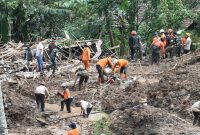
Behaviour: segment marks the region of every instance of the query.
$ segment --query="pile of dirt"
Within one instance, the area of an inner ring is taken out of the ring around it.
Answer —
[[[187,135],[197,135],[200,133],[200,129],[198,127],[194,127],[189,123],[183,119],[180,118],[175,115],[170,114],[165,111],[162,110],[151,106],[138,106],[140,107],[126,109],[122,111],[118,110],[115,111],[111,113],[111,117],[112,121],[110,127],[115,134],[118,135],[124,134],[145,135],[172,135],[170,134],[178,135],[182,134]]]
[[[200,69],[199,56],[192,54],[193,57],[189,57],[189,59],[177,64],[174,64],[175,66],[164,71],[163,74],[145,76],[144,83],[138,82],[140,83],[131,88],[125,88],[117,87],[113,86],[106,90],[104,94],[102,104],[104,109],[111,113],[111,120],[110,127],[113,133],[117,135],[124,134],[132,134],[137,135],[142,134],[146,135],[169,134],[175,134],[196,135],[200,133],[200,130],[196,127],[192,125],[192,114],[190,110],[191,105],[195,102],[199,100],[200,92]],[[153,78],[159,79],[159,82],[153,83],[149,83],[149,79]],[[146,72],[150,73],[153,71],[148,71],[148,67],[143,67],[143,69],[147,68]],[[141,101],[147,97],[147,102]],[[164,65],[160,65],[160,68],[167,66],[162,63]],[[146,102],[149,105],[144,106]],[[154,70],[156,69],[149,68],[150,70]]]
[[[192,116],[189,109],[192,104],[199,99],[200,94],[199,90],[200,86],[200,65],[198,57],[189,57],[190,59],[177,64],[176,62],[170,63],[162,63],[160,66],[145,64],[145,62],[137,64],[130,63],[129,70],[129,77],[133,76],[138,79],[135,81],[131,80],[126,81],[122,81],[120,85],[116,84],[111,84],[97,85],[96,81],[98,74],[92,66],[92,72],[90,72],[90,77],[87,89],[81,91],[77,91],[77,87],[71,91],[71,94],[74,98],[72,105],[75,109],[75,103],[81,100],[85,100],[91,102],[94,106],[93,111],[100,110],[109,114],[111,119],[110,126],[112,133],[117,135],[124,134],[147,135],[174,134],[197,135],[200,131],[197,127],[192,127]],[[64,111],[65,118],[61,118],[62,114],[60,115],[59,109],[62,98],[57,92],[63,93],[62,92],[61,84],[66,81],[71,82],[74,78],[74,72],[78,67],[77,61],[76,66],[70,68],[66,67],[69,70],[64,70],[59,73],[46,78],[46,76],[33,79],[23,78],[16,78],[17,81],[14,84],[4,83],[2,87],[4,98],[6,114],[9,129],[15,129],[18,127],[25,127],[27,133],[29,128],[33,135],[40,133],[56,135],[62,134],[59,130],[65,132],[71,120],[77,124],[83,135],[93,134],[93,120],[84,119],[82,116],[74,116],[65,112]],[[50,95],[50,99],[48,103],[56,106],[56,110],[53,112],[47,112],[45,117],[37,112],[34,93],[35,89],[41,79],[45,79]],[[39,118],[48,123],[44,126],[35,118]],[[53,126],[57,127],[55,129],[49,128]],[[38,128],[40,132],[36,132]]]

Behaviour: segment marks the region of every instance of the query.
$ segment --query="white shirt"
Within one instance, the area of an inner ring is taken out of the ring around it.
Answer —
[[[45,95],[45,90],[48,94],[48,90],[45,86],[41,85],[37,87],[35,91],[35,94],[41,94]]]
[[[86,111],[84,112],[88,111],[85,109],[89,108],[92,108],[93,105],[90,103],[86,101],[81,100],[80,103],[81,103],[81,107]]]
[[[186,50],[190,50],[191,44],[191,38],[189,36],[186,41],[185,51]]]
[[[40,41],[38,45],[37,43],[36,52],[36,56],[39,56],[40,54],[43,55],[43,49],[44,47],[42,43]],[[42,49],[42,50],[41,51],[41,49]]]
[[[193,111],[199,110],[200,108],[200,101],[198,101],[194,103],[191,108]]]

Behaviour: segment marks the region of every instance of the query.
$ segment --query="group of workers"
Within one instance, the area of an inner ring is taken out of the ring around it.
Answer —
[[[44,112],[45,110],[45,99],[48,100],[49,100],[49,92],[44,81],[40,81],[39,84],[40,85],[36,87],[35,94],[36,104],[37,102],[37,108],[41,110],[41,112]],[[63,86],[63,100],[61,102],[61,107],[60,111],[62,111],[64,110],[64,106],[66,103],[66,109],[68,113],[71,113],[71,104],[73,100],[73,98],[69,89],[65,86]],[[77,108],[78,107],[81,107],[81,109],[80,116],[81,114],[84,118],[88,118],[90,114],[93,107],[93,105],[86,101],[82,100],[76,103]],[[79,135],[79,131],[75,123],[72,123],[68,126],[73,129],[69,131],[68,130],[68,135]]]
[[[164,59],[169,55],[169,57],[180,56],[181,52],[188,53],[190,49],[191,43],[190,34],[186,32],[186,36],[182,38],[180,35],[180,32],[174,32],[170,28],[167,33],[163,30],[160,30],[160,37],[157,31],[154,35],[152,43],[150,47],[152,50],[152,63],[159,63],[160,54],[161,52]],[[127,73],[129,61],[125,59],[119,59],[113,58],[110,56],[105,58],[98,60],[96,64],[96,69],[99,75],[97,82],[99,84],[105,82],[104,76],[106,72],[106,68],[110,68],[112,72],[111,73],[112,77],[116,73],[120,73],[120,78],[127,79]],[[91,58],[91,54],[90,47],[92,43],[88,41],[84,47],[81,57],[82,63],[84,64],[84,68],[82,67],[78,68],[75,72],[75,80],[72,89],[74,88],[78,79],[78,90],[81,91],[83,83],[85,84],[84,88],[87,88],[87,83],[89,79],[90,63]],[[139,36],[136,31],[132,31],[129,39],[129,43],[131,54],[131,58],[133,61],[136,57],[142,60],[141,41]],[[49,97],[49,93],[45,85],[45,82],[41,81],[35,91],[35,96],[38,109],[41,104],[41,111],[45,111],[45,98],[48,99]],[[61,102],[61,111],[63,111],[65,104],[68,113],[71,113],[71,105],[73,98],[70,92],[70,88],[66,86],[63,86],[63,99]],[[55,43],[55,39],[54,38],[49,46],[49,51],[51,64],[48,68],[53,68],[53,74],[57,68],[56,59],[58,49]],[[38,64],[39,70],[40,72],[44,72],[43,57],[44,47],[41,42],[38,42],[36,49],[36,56]],[[75,105],[81,107],[81,114],[84,117],[88,117],[91,112],[93,105],[86,101],[81,100]],[[73,129],[67,133],[73,135],[79,132],[77,128],[75,123],[73,123],[69,126]],[[32,60],[32,54],[30,55],[30,47],[27,47],[25,54],[25,58],[28,62]],[[194,112],[195,120],[197,119],[197,113]],[[198,113],[199,118],[200,113]],[[31,58],[29,56],[28,58],[29,54]]]
[[[163,29],[161,29],[159,33],[157,32],[156,31],[153,35],[153,40],[150,46],[150,47],[152,50],[152,64],[155,63],[159,63],[160,58],[160,54],[161,52],[162,56],[163,59],[168,58],[173,58],[174,56],[179,57],[180,57],[181,54],[185,54],[189,52],[191,47],[191,42],[190,33],[186,33],[182,38],[181,34],[181,31],[173,31],[173,29],[168,29],[168,31],[166,31]],[[142,50],[141,52],[142,45],[140,36],[138,35],[136,31],[132,30],[131,35],[129,38],[129,44],[131,55],[131,59],[133,60],[137,58],[139,58],[141,61],[142,59]]]
[[[38,70],[42,75],[44,72],[44,68],[45,68],[44,64],[45,60],[44,55],[44,46],[39,38],[36,44],[36,49],[34,53],[33,52],[31,49],[31,45],[28,45],[26,49],[24,55],[24,59],[26,64],[25,68],[29,70],[28,71],[34,70],[37,67],[32,66],[32,69],[30,63],[33,59],[33,57],[34,55],[36,59],[38,64]],[[58,69],[57,64],[57,56],[59,48],[58,47],[56,44],[55,40],[57,39],[53,38],[52,37],[51,42],[49,46],[49,50],[47,54],[49,56],[49,60],[50,64],[49,66],[46,66],[46,68],[49,72],[51,68],[53,70],[52,73],[53,74],[56,72],[54,71]]]

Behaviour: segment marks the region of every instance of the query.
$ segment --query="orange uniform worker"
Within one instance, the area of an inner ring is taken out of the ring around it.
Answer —
[[[72,123],[68,126],[73,129],[69,130],[67,135],[80,135],[79,129],[77,128],[75,123]]]
[[[64,98],[62,102],[61,100],[61,110],[62,112],[64,108],[64,104],[66,104],[66,108],[68,113],[71,113],[71,104],[73,100],[73,98],[71,96],[70,92],[68,88],[65,87],[67,86],[63,86],[64,93],[63,91]]]
[[[152,43],[150,47],[152,48],[152,64],[155,63],[159,63],[160,57],[160,49],[161,49],[163,56],[165,53],[164,43],[160,41],[157,33],[154,33],[154,38]]]
[[[96,68],[99,74],[98,81],[98,83],[104,83],[104,77],[103,79],[104,70],[108,64],[113,70],[113,66],[112,59],[111,57],[106,57],[108,58],[100,59],[96,64]]]
[[[88,72],[90,68],[90,62],[89,64],[90,60],[91,52],[89,48],[89,46],[93,43],[89,42],[85,45],[82,55],[82,62],[84,63],[85,67],[85,68]]]
[[[187,38],[188,37],[183,37],[182,40],[182,48],[184,49],[186,44]]]
[[[118,73],[120,70],[120,74],[121,78],[124,78],[124,76],[126,80],[127,78],[127,73],[128,65],[128,61],[124,59],[120,59],[118,60],[116,59],[113,61],[115,73]],[[118,67],[115,71],[116,66],[118,66]]]

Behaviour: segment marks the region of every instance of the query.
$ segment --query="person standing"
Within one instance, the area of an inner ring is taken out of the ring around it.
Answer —
[[[134,60],[134,59],[139,57],[141,61],[142,59],[141,44],[140,38],[137,34],[137,32],[133,30],[131,33],[131,36],[129,38],[129,44],[131,56],[131,59]],[[135,56],[136,54],[136,58]]]
[[[194,117],[193,125],[195,125],[198,120],[199,124],[200,124],[200,101],[198,101],[194,103],[191,107],[192,112]]]
[[[152,48],[152,64],[155,63],[159,64],[160,58],[160,48],[162,51],[162,53],[164,57],[165,51],[163,42],[160,41],[158,35],[156,31],[154,34],[154,36],[153,41],[150,47]]]
[[[43,44],[41,42],[41,40],[40,40],[37,45],[36,48],[36,56],[38,64],[39,70],[42,74],[44,71],[44,64],[43,57],[43,53],[44,49],[43,51],[44,47]]]
[[[82,116],[88,118],[90,114],[93,107],[94,106],[90,103],[86,101],[82,100],[80,101],[81,113],[80,115],[84,115]]]
[[[26,51],[25,49],[24,60],[26,60],[28,70],[29,72],[30,66],[30,61],[32,61],[32,56],[33,58],[32,54],[32,51],[30,47],[31,46],[27,46]]]
[[[190,37],[190,33],[186,33],[186,43],[184,48],[184,52],[185,54],[189,53],[191,46],[191,42],[192,42]]]
[[[51,51],[50,58],[51,64],[48,68],[48,72],[50,69],[51,68],[53,67],[53,71],[52,74],[55,74],[55,70],[57,69],[57,60],[56,62],[57,58],[56,60],[57,56],[58,50],[56,47]]]
[[[49,46],[48,45],[49,51],[49,55],[51,55],[51,52],[57,47],[56,44],[56,39],[54,38],[53,37]]]
[[[91,45],[93,44],[90,42],[88,42],[85,46],[83,50],[82,57],[82,62],[84,63],[85,67],[85,68],[88,72],[90,68],[90,64],[89,61],[90,63],[91,52],[89,48],[90,44]]]
[[[38,110],[40,105],[41,105],[41,112],[44,112],[45,106],[45,98],[48,99],[49,98],[49,94],[48,90],[45,86],[45,82],[43,81],[39,82],[40,85],[36,88],[35,93],[36,101]]]
[[[78,77],[80,77],[78,85],[79,87],[79,91],[81,91],[81,87],[84,81],[85,85],[86,86],[84,86],[86,90],[87,83],[89,78],[89,74],[88,73],[85,69],[81,68],[80,68],[75,71],[75,77],[76,75],[75,80],[73,87],[74,88],[76,83],[78,79]]]
[[[71,94],[69,90],[66,86],[63,86],[64,93],[63,91],[64,98],[61,102],[61,110],[62,112],[64,108],[64,104],[66,104],[66,108],[68,113],[71,113],[71,104],[73,100],[73,97],[72,99]]]

